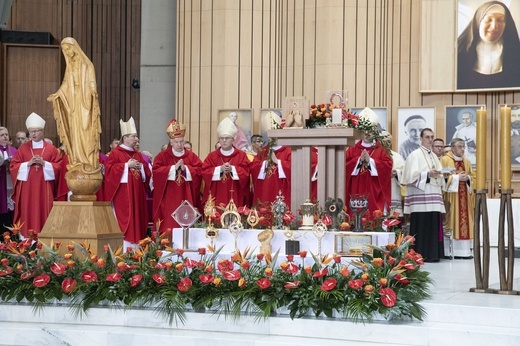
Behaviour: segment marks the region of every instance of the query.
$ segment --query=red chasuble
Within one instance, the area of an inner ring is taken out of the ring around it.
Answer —
[[[168,148],[160,152],[155,158],[153,164],[153,181],[154,185],[153,198],[153,215],[154,229],[156,229],[158,220],[162,220],[159,231],[163,233],[167,229],[179,228],[178,224],[172,216],[172,214],[185,199],[200,211],[200,191],[202,162],[196,154],[188,150],[184,150],[183,156],[175,156],[172,151],[172,147],[168,145]],[[171,167],[175,164],[182,159],[185,166],[189,171],[191,176],[191,181],[186,181],[186,171],[177,171],[175,180],[168,180]]]
[[[349,205],[350,195],[359,194],[366,195],[368,200],[370,216],[374,210],[384,211],[385,205],[388,212],[391,205],[391,175],[393,160],[379,142],[369,148],[363,147],[360,140],[356,145],[347,149],[346,156],[346,199],[345,203]],[[358,164],[358,160],[363,150],[366,150],[374,161],[378,176],[371,175],[371,171],[366,167],[360,168],[358,175],[351,175]]]
[[[219,149],[209,153],[202,165],[202,177],[205,185],[202,203],[204,205],[210,192],[215,199],[216,205],[227,205],[232,196],[235,203],[238,207],[246,205],[249,200],[249,194],[250,170],[249,166],[250,162],[245,152],[235,148],[234,152],[228,156],[223,155]],[[213,177],[215,168],[222,165],[227,162],[235,168],[238,175],[238,180],[234,180],[229,174],[223,174],[219,180],[213,181]]]
[[[257,155],[251,164],[251,175],[253,179],[253,198],[252,202],[253,206],[257,205],[259,202],[264,203],[270,203],[275,201],[280,191],[284,197],[284,201],[290,208],[291,198],[291,148],[283,146],[274,151],[275,155],[280,162],[286,177],[281,179],[278,167],[278,164],[272,163],[262,172],[266,160],[268,160],[269,151],[269,147],[264,147],[261,153]],[[264,175],[263,179],[259,178],[259,173]]]
[[[127,150],[120,146],[113,150],[105,163],[105,182],[104,186],[105,200],[113,202],[113,206],[119,226],[124,236],[124,240],[133,243],[137,243],[146,237],[146,233],[148,222],[148,211],[146,203],[146,190],[151,178],[151,172],[142,155],[139,151]],[[140,171],[135,169],[128,169],[128,183],[120,183],[126,164],[132,158],[142,163],[145,174],[145,180],[144,182]]]
[[[15,203],[15,207],[13,220],[16,222],[20,221],[24,223],[21,230],[22,235],[26,238],[28,229],[33,229],[35,233],[40,233],[52,208],[55,193],[56,181],[60,178],[61,158],[57,149],[51,144],[44,142],[43,148],[35,149],[32,148],[32,140],[20,147],[11,162],[10,167],[11,176],[13,181],[14,191],[12,198]],[[26,162],[30,161],[34,155],[40,155],[47,162],[51,163],[54,171],[55,180],[44,181],[44,168],[40,165],[35,165],[29,166],[29,172],[27,181],[22,181],[17,179],[18,173],[21,165]]]

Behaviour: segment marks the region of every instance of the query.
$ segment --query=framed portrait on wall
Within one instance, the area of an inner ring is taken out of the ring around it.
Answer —
[[[477,150],[476,127],[477,122],[476,111],[483,106],[474,105],[476,106],[447,106],[445,111],[446,117],[446,125],[445,145],[449,145],[452,139],[457,138],[464,140],[466,148],[465,149],[464,156],[469,159],[469,160],[474,168],[476,165],[476,154]]]
[[[378,117],[378,122],[382,129],[386,130],[388,129],[387,116],[387,108],[385,107],[373,107],[375,108],[370,107],[370,109],[376,113]],[[355,107],[350,109],[352,113],[358,114],[366,107]]]
[[[457,23],[456,66],[457,72],[456,89],[461,91],[489,89],[504,89],[520,87],[520,43],[518,29],[520,22],[520,1],[512,1],[493,2],[486,0],[457,0]]]
[[[403,107],[398,109],[398,152],[405,160],[411,152],[419,148],[421,143],[420,136],[421,131],[425,128],[431,128],[435,133],[435,108],[431,107]]]
[[[267,131],[268,130],[272,128],[273,121],[276,121],[272,118],[277,116],[277,119],[282,119],[282,109],[280,108],[269,108],[271,109],[265,108],[267,109],[261,109],[260,112],[260,134],[264,140],[264,144],[268,142]]]
[[[237,133],[234,142],[234,146],[240,150],[248,151],[250,147],[250,139],[252,134],[253,128],[253,109],[224,109],[222,110],[218,110],[218,117],[219,123],[227,117],[233,121],[237,128]]]
[[[508,107],[511,107],[511,164],[512,170],[516,171],[520,171],[520,104],[514,104],[512,105],[508,105]],[[500,148],[499,142],[496,147]],[[503,108],[503,105],[499,106]]]

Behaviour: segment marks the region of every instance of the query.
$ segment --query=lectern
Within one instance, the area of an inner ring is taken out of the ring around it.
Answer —
[[[318,152],[318,187],[317,196],[319,203],[323,204],[327,197],[342,198],[346,203],[345,194],[345,150],[347,146],[353,146],[356,139],[361,139],[361,132],[350,128],[291,129],[275,129],[266,131],[269,138],[278,138],[278,144],[292,148],[291,202],[291,210],[296,216],[300,204],[311,196],[311,179],[313,172],[311,172],[311,153],[312,147],[316,147]]]

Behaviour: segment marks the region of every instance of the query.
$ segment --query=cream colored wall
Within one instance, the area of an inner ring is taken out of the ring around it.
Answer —
[[[204,158],[217,140],[218,109],[254,109],[254,132],[259,132],[260,108],[282,108],[283,99],[288,96],[307,96],[311,103],[327,102],[325,96],[326,90],[349,90],[349,107],[388,107],[388,129],[397,134],[397,108],[411,106],[427,106],[436,108],[436,135],[443,137],[445,133],[445,105],[487,105],[489,115],[488,126],[492,129],[488,149],[488,179],[491,192],[497,192],[490,182],[498,176],[498,154],[495,134],[498,124],[498,103],[520,103],[519,92],[453,93],[451,87],[445,88],[442,83],[453,84],[454,74],[455,0],[369,0],[365,1],[345,0],[312,1],[306,0],[268,1],[245,0],[237,1],[215,0],[177,2],[178,22],[176,114],[181,121],[189,124],[189,137],[200,156]]]

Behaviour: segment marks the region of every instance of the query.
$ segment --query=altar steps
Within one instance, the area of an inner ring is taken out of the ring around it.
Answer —
[[[128,310],[101,308],[91,309],[88,318],[72,319],[68,306],[49,306],[36,313],[30,305],[2,304],[0,308],[0,345],[149,345],[174,343],[183,345],[240,346],[248,345],[263,346],[301,345],[305,346],[338,345],[470,345],[520,345],[520,309],[501,307],[488,307],[446,304],[424,303],[429,315],[425,322],[413,321],[378,321],[363,324],[339,319],[318,318],[304,318],[292,320],[286,315],[279,315],[257,323],[251,316],[243,316],[237,323],[209,313],[188,312],[186,324],[169,326],[162,316],[158,316],[151,310],[132,309]]]

